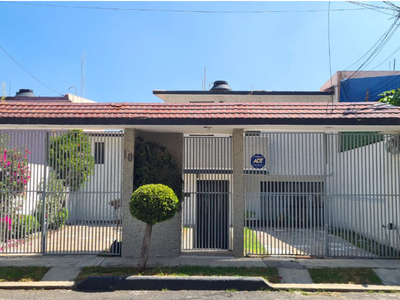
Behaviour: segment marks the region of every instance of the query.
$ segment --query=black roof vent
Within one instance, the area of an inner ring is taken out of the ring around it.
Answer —
[[[33,92],[33,90],[29,89],[21,89],[17,92],[15,97],[36,97]]]
[[[228,82],[227,81],[223,81],[219,80],[220,81],[215,81],[213,87],[209,90],[214,91],[230,91],[232,90],[228,84]]]

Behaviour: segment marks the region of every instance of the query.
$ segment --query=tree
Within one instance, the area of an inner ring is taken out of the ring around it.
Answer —
[[[180,202],[172,189],[165,185],[159,184],[147,184],[149,185],[144,185],[135,190],[131,197],[129,205],[130,211],[133,217],[145,223],[146,224],[140,259],[138,265],[138,271],[143,272],[146,266],[150,248],[150,242],[152,230],[152,226],[158,223],[171,219],[180,209]]]
[[[91,145],[88,136],[79,130],[71,130],[58,136],[52,137],[50,141],[49,164],[60,180],[62,178],[64,186],[69,187],[69,190],[73,192],[78,191],[81,186],[83,186],[93,172],[94,166],[94,158],[91,152]]]
[[[378,95],[380,96],[384,96],[378,101],[389,104],[396,106],[400,106],[400,88],[398,88],[390,91],[386,91],[380,94]]]

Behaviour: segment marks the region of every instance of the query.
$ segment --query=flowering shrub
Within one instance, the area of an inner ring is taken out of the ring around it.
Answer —
[[[1,240],[10,238],[13,234],[12,229],[13,229],[12,222],[16,216],[16,211],[19,207],[21,205],[18,200],[23,196],[26,189],[27,184],[30,179],[30,172],[28,164],[28,157],[31,152],[27,149],[13,148],[8,146],[8,140],[7,136],[0,136],[0,217],[1,215],[0,224],[0,228]]]
[[[2,191],[2,196],[13,197],[20,194],[24,192],[26,186],[30,178],[30,172],[27,160],[28,156],[30,153],[26,148],[24,152],[17,148],[12,149],[2,149],[2,153],[0,156],[0,187]]]

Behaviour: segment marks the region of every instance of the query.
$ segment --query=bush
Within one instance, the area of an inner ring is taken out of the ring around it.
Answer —
[[[144,142],[142,138],[139,138],[135,145],[134,168],[134,191],[142,185],[151,184],[162,184],[170,187],[175,193],[180,201],[182,200],[182,192],[183,184],[181,171],[171,155],[165,147],[157,143],[149,142]]]
[[[133,216],[134,217],[146,223],[142,247],[141,256],[138,263],[138,271],[142,273],[145,268],[150,250],[150,242],[153,225],[172,218],[181,208],[181,202],[170,187],[160,184],[149,184],[141,186],[133,193],[129,203],[130,211]]]
[[[180,202],[172,189],[167,186],[160,184],[149,184],[139,187],[132,195],[129,205],[131,214],[136,218],[148,224],[153,225],[172,218],[180,209]]]
[[[91,153],[91,145],[88,136],[81,131],[77,130],[71,130],[56,137],[52,137],[50,141],[49,164],[57,175],[57,179],[62,179],[65,186],[70,188],[70,191],[75,192],[88,180],[90,175],[93,173],[94,165],[94,159]]]
[[[19,215],[13,220],[17,220],[17,224],[13,224],[12,228],[15,228],[16,232],[14,233],[18,238],[22,238],[32,233],[37,231],[39,229],[40,225],[36,218],[34,216],[28,215]]]
[[[48,177],[46,184],[45,213],[47,225],[48,228],[56,229],[65,224],[65,223],[68,218],[68,211],[65,207],[65,202],[67,193],[67,189],[64,185],[63,180],[57,178],[57,173],[51,172]],[[37,215],[40,216],[39,222],[42,223],[43,207],[43,202],[44,180],[39,185],[38,189],[42,192],[39,199],[37,209]]]
[[[400,88],[398,88],[393,90],[382,92],[384,93],[382,93],[378,95],[383,97],[378,101],[396,106],[400,106]]]

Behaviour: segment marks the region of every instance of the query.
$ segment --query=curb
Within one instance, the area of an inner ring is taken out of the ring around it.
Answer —
[[[74,289],[75,287],[75,282],[73,281],[41,281],[37,282],[0,282],[0,289],[44,289],[48,290],[55,289]]]
[[[371,291],[396,292],[400,292],[400,286],[375,285],[361,284],[291,284],[293,283],[287,284],[274,284],[270,283],[271,288],[275,290],[299,290],[313,292],[325,291],[334,292],[366,292]]]
[[[244,291],[271,290],[269,283],[260,277],[229,277],[185,276],[180,277],[172,276],[117,276],[113,277],[89,277],[82,281],[76,283],[75,289],[83,291],[103,291],[126,290],[206,290],[231,290]]]
[[[273,290],[277,291],[290,290],[298,290],[312,292],[365,292],[372,291],[395,292],[400,292],[400,286],[349,284],[281,284],[274,284],[267,281],[260,277],[218,277],[196,276],[185,276],[180,277],[172,276],[117,276],[115,277],[89,277],[82,281],[76,283],[72,281],[50,281],[28,282],[0,282],[0,289],[8,289],[12,290],[23,289],[27,290],[32,289],[43,289],[48,290],[57,289],[61,289],[83,291],[103,291],[126,290],[225,290],[248,291]]]

